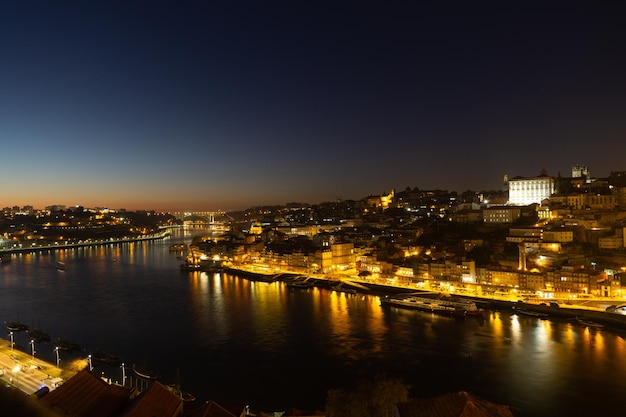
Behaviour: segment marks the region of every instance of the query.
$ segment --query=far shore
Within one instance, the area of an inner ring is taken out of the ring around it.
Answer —
[[[21,243],[19,247],[4,248],[0,248],[0,254],[25,253],[43,251],[52,251],[56,250],[94,246],[100,246],[114,244],[127,243],[141,241],[156,240],[163,239],[170,236],[170,232],[165,231],[163,232],[148,235],[124,237],[120,238],[108,238],[95,240],[81,241],[70,243],[58,243],[41,245],[34,243],[30,246],[25,246]]]

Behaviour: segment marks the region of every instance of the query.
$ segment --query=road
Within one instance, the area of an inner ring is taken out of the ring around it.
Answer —
[[[72,376],[75,372],[65,370],[58,368],[54,365],[16,349],[11,349],[10,342],[4,341],[0,341],[0,380],[8,386],[13,386],[27,394],[32,394],[39,390],[41,387],[46,386],[51,390],[55,389],[62,381]]]

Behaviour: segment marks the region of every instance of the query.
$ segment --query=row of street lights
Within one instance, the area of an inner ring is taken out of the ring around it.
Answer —
[[[19,386],[18,372],[21,370],[21,366],[19,363],[11,370],[16,376],[16,386],[20,387]],[[56,356],[56,367],[60,369],[60,350],[57,345],[54,349]],[[122,384],[124,387],[126,381],[125,364],[123,363],[121,364],[122,378]],[[90,353],[87,358],[88,360],[89,372],[93,371],[92,355]],[[31,350],[31,354],[34,359],[35,355],[35,340],[30,340]],[[9,332],[11,343],[11,350],[14,350],[14,335],[13,331]]]
[[[31,355],[34,359],[36,353],[35,346],[35,340],[31,340],[29,343],[31,346]],[[14,340],[14,332],[10,330],[9,334],[11,343],[11,349],[13,352],[15,343]],[[56,354],[56,366],[59,367],[60,362],[59,351],[59,347],[57,346],[54,350]],[[89,355],[89,358],[90,370],[94,370],[91,364],[91,355]]]
[[[34,358],[36,352],[35,349],[35,340],[33,340],[31,339],[29,343],[31,346],[31,356]],[[11,349],[13,352],[15,343],[14,342],[14,335],[13,331],[10,331],[9,335],[10,335],[11,345]],[[58,349],[58,347],[54,349]],[[58,368],[58,363],[57,366]]]

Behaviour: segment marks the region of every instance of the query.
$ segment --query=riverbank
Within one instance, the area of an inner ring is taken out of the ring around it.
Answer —
[[[443,292],[446,294],[472,301],[486,309],[508,311],[522,310],[536,312],[548,319],[563,320],[573,320],[577,319],[591,321],[612,328],[626,330],[626,310],[614,308],[626,302],[622,299],[599,298],[571,299],[512,298],[494,295],[472,295],[455,292]],[[329,289],[343,287],[348,288],[352,291],[384,296],[390,294],[413,293],[422,293],[426,291],[405,285],[399,285],[392,282],[374,282],[370,279],[338,274],[327,276],[319,274],[308,274],[308,280],[316,287]],[[295,277],[306,275],[285,271],[272,271],[231,266],[224,271],[252,280],[269,282],[278,281],[289,281]]]
[[[105,245],[129,243],[143,241],[157,240],[164,239],[170,236],[170,231],[164,231],[164,232],[142,236],[136,236],[117,238],[108,238],[91,241],[79,241],[75,243],[58,243],[42,245],[34,243],[29,246],[23,246],[23,244],[19,244],[19,246],[8,248],[0,248],[0,256],[9,255],[15,253],[26,253],[42,251],[52,251],[64,249],[69,249],[94,246],[101,246]],[[9,259],[3,260],[5,261],[9,261]]]

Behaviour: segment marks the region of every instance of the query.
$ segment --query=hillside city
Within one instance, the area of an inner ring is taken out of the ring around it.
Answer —
[[[482,295],[553,298],[622,297],[626,266],[626,172],[612,172],[608,178],[593,178],[585,166],[573,166],[571,176],[549,176],[545,171],[536,177],[504,178],[502,190],[461,193],[408,187],[362,198],[313,204],[288,203],[282,206],[254,207],[240,212],[172,213],[140,212],[95,208],[51,206],[39,211],[29,207],[4,208],[0,222],[0,249],[7,251],[103,242],[107,240],[158,234],[166,227],[187,224],[208,224],[216,233],[195,239],[192,248],[232,266],[267,273],[286,271],[329,277],[346,275],[374,282],[428,289],[467,291]]]

